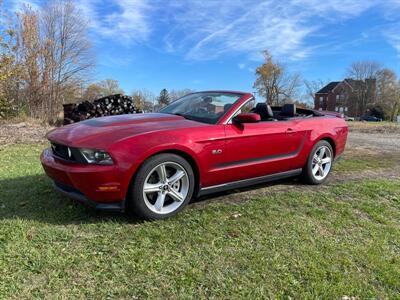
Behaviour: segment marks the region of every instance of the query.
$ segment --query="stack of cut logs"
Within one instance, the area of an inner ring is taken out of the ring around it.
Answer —
[[[84,101],[80,103],[68,104],[63,105],[64,109],[64,125],[73,123],[92,118],[114,115],[126,114],[143,113],[135,107],[133,101],[131,97],[119,94],[104,97],[93,101],[94,102]]]

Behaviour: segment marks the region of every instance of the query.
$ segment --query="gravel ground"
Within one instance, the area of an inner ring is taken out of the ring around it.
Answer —
[[[22,122],[15,124],[0,124],[0,150],[6,146],[10,144],[27,143],[40,143],[46,141],[45,137],[46,133],[54,127],[44,126],[40,124],[32,123]]]
[[[348,148],[355,148],[359,146],[363,148],[375,150],[379,152],[392,152],[397,151],[400,155],[400,133],[389,133],[391,134],[373,133],[350,132],[347,145]]]

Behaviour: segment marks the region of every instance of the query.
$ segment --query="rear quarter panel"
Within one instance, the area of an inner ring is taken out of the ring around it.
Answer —
[[[347,139],[348,131],[348,126],[344,119],[331,116],[322,116],[308,119],[301,120],[298,125],[304,130],[308,131],[308,137],[304,146],[303,150],[299,155],[298,159],[302,166],[304,166],[312,149],[317,142],[323,139],[327,140],[333,144],[335,158],[339,157],[344,151]]]

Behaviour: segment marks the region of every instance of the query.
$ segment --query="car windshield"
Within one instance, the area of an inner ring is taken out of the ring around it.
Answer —
[[[234,103],[243,96],[240,94],[213,92],[205,92],[203,93],[198,93],[190,94],[179,99],[164,108],[160,112],[162,113],[173,114],[182,116],[188,119],[200,122],[212,124],[216,124],[221,117],[227,112]]]

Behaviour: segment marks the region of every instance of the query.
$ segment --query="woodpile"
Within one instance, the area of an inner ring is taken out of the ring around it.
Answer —
[[[85,120],[98,117],[116,115],[126,114],[143,113],[135,107],[133,101],[131,97],[119,94],[104,97],[93,101],[94,102],[84,101],[80,103],[68,104],[63,105],[64,109],[64,120],[63,124],[65,125]]]

